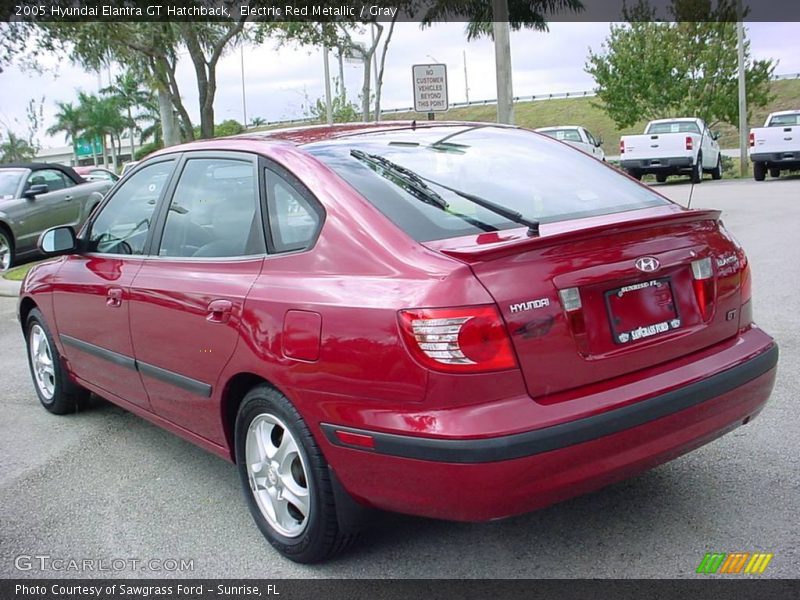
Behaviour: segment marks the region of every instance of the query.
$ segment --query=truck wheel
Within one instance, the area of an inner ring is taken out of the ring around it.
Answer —
[[[628,175],[639,181],[641,181],[642,177],[641,173],[637,171],[632,169],[631,169],[626,170],[626,171]]]
[[[720,180],[722,177],[721,154],[718,158],[715,168],[711,170],[712,180]]]
[[[690,177],[692,183],[697,184],[702,182],[703,171],[702,168],[702,155],[698,154],[695,165],[693,165]]]
[[[663,174],[657,174],[656,176],[656,180],[658,183],[662,183],[666,182],[667,178],[667,175]]]
[[[770,168],[769,171],[770,177],[775,178],[779,178],[780,176],[780,169],[778,168]]]
[[[766,176],[766,167],[764,163],[760,162],[753,162],[753,172],[755,181],[764,181]]]

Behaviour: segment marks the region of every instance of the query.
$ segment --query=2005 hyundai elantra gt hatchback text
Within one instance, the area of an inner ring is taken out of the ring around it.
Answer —
[[[643,471],[692,450],[747,422],[763,408],[776,377],[777,345],[752,322],[750,268],[744,251],[723,226],[718,211],[685,209],[582,152],[528,130],[496,125],[453,123],[394,123],[296,129],[174,146],[144,160],[115,187],[77,235],[66,226],[43,233],[39,247],[56,259],[32,268],[22,286],[19,308],[36,392],[45,408],[56,414],[74,412],[91,391],[237,464],[250,512],[264,535],[284,556],[301,563],[322,560],[349,544],[371,508],[468,522],[495,519],[537,509]]]

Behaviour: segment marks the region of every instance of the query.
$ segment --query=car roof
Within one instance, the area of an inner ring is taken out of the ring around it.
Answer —
[[[772,113],[771,112],[769,116],[775,116],[792,115],[800,113],[800,109],[795,109],[791,110],[789,110],[777,111]]]
[[[545,131],[549,131],[567,129],[576,129],[583,128],[583,126],[573,125],[561,125],[557,126],[551,126],[539,128],[533,130],[539,132]]]
[[[58,163],[6,163],[0,164],[0,168],[7,168],[28,169],[32,171],[45,170],[50,170],[52,169],[61,171],[66,174],[78,183],[84,182],[83,178],[72,168]]]
[[[347,123],[328,125],[314,125],[247,133],[234,136],[194,141],[162,149],[154,153],[148,157],[183,151],[231,149],[235,145],[239,149],[245,148],[257,152],[263,143],[286,144],[300,146],[314,143],[348,138],[360,135],[399,132],[421,131],[444,128],[470,128],[490,126],[501,128],[519,128],[503,124],[461,121],[405,121]]]
[[[700,122],[702,119],[691,117],[678,117],[674,118],[668,118],[653,120],[649,123],[654,123],[677,122]]]

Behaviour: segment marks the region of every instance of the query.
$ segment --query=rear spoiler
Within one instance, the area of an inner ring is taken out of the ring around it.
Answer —
[[[601,236],[650,228],[659,225],[669,226],[702,221],[717,221],[722,213],[718,210],[684,210],[675,213],[601,224],[594,226],[563,231],[547,235],[547,225],[542,227],[542,235],[538,237],[524,237],[524,234],[511,234],[506,237],[501,237],[504,232],[493,232],[476,236],[476,241],[473,245],[448,248],[445,244],[436,249],[442,253],[465,262],[478,262],[492,260],[523,252]]]

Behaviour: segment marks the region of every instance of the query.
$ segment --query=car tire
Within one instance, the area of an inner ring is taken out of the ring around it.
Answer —
[[[626,171],[629,176],[632,177],[638,181],[641,181],[642,177],[641,173],[632,169]]]
[[[9,270],[14,264],[14,242],[13,237],[9,231],[4,226],[0,226],[0,273]]]
[[[62,415],[77,412],[89,399],[89,392],[70,380],[50,331],[40,311],[35,308],[30,311],[26,321],[25,333],[28,361],[35,390],[43,407],[53,414]]]
[[[721,154],[718,158],[715,168],[711,170],[711,175],[713,180],[720,180],[722,177]]]
[[[764,163],[760,162],[753,162],[753,173],[755,181],[764,181],[766,177],[766,167]]]
[[[780,176],[780,169],[778,168],[770,168],[769,171],[770,177],[775,178],[779,178]]]
[[[697,184],[701,183],[703,174],[702,163],[702,155],[698,154],[696,162],[693,166],[691,172],[690,178],[692,183]]]
[[[340,531],[328,465],[307,426],[298,412],[285,396],[267,384],[261,384],[252,389],[244,398],[238,412],[235,429],[235,452],[240,479],[249,509],[258,527],[273,547],[285,557],[297,563],[312,563],[321,561],[338,553],[350,545],[356,536],[344,534]]]
[[[656,177],[656,181],[659,183],[665,183],[667,179],[667,175],[661,174],[657,174]]]

